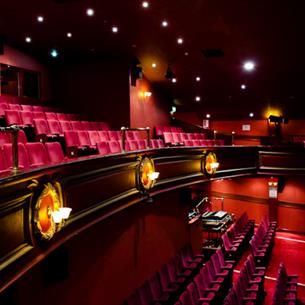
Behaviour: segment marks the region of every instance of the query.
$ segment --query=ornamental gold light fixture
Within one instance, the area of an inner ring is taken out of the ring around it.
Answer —
[[[34,210],[33,208],[34,213],[33,217],[34,221],[34,229],[39,238],[43,240],[50,240],[54,235],[57,232],[61,229],[64,224],[65,220],[69,218],[70,213],[72,209],[68,207],[63,207],[62,201],[61,190],[59,183],[53,185],[50,183],[45,184],[43,189],[35,203]]]
[[[217,159],[216,154],[213,152],[209,152],[209,153],[205,155],[202,159],[202,167],[203,173],[210,175],[211,175],[215,174],[218,169],[220,164],[219,163]]]
[[[159,176],[159,172],[156,171],[155,168],[153,160],[150,157],[144,156],[140,158],[140,161],[136,171],[136,175],[138,188],[141,192],[145,193],[152,188],[155,184],[155,183]]]

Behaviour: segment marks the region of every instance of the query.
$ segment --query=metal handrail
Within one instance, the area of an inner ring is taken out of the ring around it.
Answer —
[[[12,171],[13,173],[17,173],[19,169],[18,149],[18,133],[20,129],[20,127],[16,125],[12,125],[8,127],[0,127],[0,132],[8,132],[12,134],[12,164]]]
[[[134,128],[124,127],[125,126],[121,127],[122,135],[122,139],[121,137],[122,143],[122,151],[125,152],[126,132],[127,131],[146,131],[147,137],[147,148],[150,148],[150,128],[148,127]]]

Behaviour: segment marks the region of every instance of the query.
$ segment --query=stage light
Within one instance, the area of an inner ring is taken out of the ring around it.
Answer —
[[[25,39],[25,40],[27,43],[31,43],[32,40],[31,37],[27,36]]]
[[[244,70],[249,71],[249,72],[254,70],[255,68],[255,63],[252,61],[246,61],[243,66]]]
[[[88,8],[86,12],[87,15],[91,17],[94,15],[94,10],[92,8]]]
[[[57,50],[56,49],[52,49],[50,52],[51,57],[56,58],[57,58],[59,54]]]

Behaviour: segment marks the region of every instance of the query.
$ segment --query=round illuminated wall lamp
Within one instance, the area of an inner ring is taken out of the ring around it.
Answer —
[[[219,162],[218,162],[216,154],[213,152],[209,152],[209,153],[205,155],[202,159],[202,169],[203,173],[205,173],[209,175],[211,175],[215,174],[219,167]]]
[[[136,170],[136,174],[137,186],[139,190],[143,193],[147,193],[155,184],[155,183],[159,176],[159,172],[156,172],[153,160],[149,157],[145,156],[140,158],[140,161],[138,166]]]
[[[37,200],[34,207],[34,229],[36,234],[43,240],[50,240],[54,235],[57,232],[61,229],[64,224],[65,220],[68,219],[72,209],[68,207],[63,207],[62,201],[61,188],[59,183],[55,183],[55,186],[50,183],[46,183],[44,187]]]

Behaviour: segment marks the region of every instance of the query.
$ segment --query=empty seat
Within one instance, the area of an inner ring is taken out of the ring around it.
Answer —
[[[33,119],[34,125],[36,136],[42,136],[42,135],[46,136],[50,134],[49,126],[48,125],[46,120],[44,119]]]
[[[19,111],[22,110],[21,105],[19,104],[8,104],[10,110],[15,110]]]
[[[122,149],[119,141],[109,141],[108,144],[109,144],[109,148],[111,153],[121,153],[122,151]]]
[[[33,113],[32,111],[20,111],[20,114],[22,122],[23,125],[32,126],[34,125],[33,118],[34,120]]]
[[[31,111],[29,112],[33,111],[33,106],[32,105],[22,104],[21,107],[23,111]]]
[[[151,148],[160,148],[164,147],[164,143],[163,140],[159,139],[152,139],[151,138],[150,143]]]
[[[148,149],[147,148],[147,141],[143,139],[139,139],[141,140],[133,140],[137,142],[138,148],[140,150]]]
[[[49,131],[51,135],[56,135],[63,136],[63,132],[61,128],[61,126],[58,120],[53,120],[49,119],[51,120],[47,120],[49,128]]]
[[[4,116],[5,114],[5,110],[8,110],[9,108],[7,103],[0,103],[0,116]]]
[[[88,133],[91,145],[94,146],[101,141],[98,131],[90,130],[92,131],[88,131]]]
[[[59,120],[59,123],[61,127],[62,132],[69,130],[72,130],[72,127],[70,121],[62,120],[64,121]]]
[[[45,147],[43,143],[39,142],[31,142],[33,143],[28,143],[25,145],[27,150],[28,155],[31,168],[32,167],[38,167],[47,165],[49,162],[48,155]]]
[[[33,111],[38,112],[42,112],[43,110],[43,106],[32,105],[34,106],[32,106],[33,110]]]
[[[119,141],[120,139],[120,131],[108,131],[108,134],[109,140],[114,141]]]
[[[109,138],[108,132],[106,131],[99,130],[98,132],[100,140],[101,141],[107,141],[111,140]]]
[[[34,111],[33,114],[33,118],[36,119],[41,119],[45,120],[46,118],[45,113],[41,111]]]
[[[82,127],[81,129],[84,130],[91,130],[91,125],[89,121],[82,121],[80,122]]]
[[[23,170],[29,169],[30,165],[27,152],[23,143],[18,143],[18,160],[19,168]],[[3,147],[4,153],[8,168],[12,168],[13,166],[12,148],[12,144],[4,144]]]
[[[98,142],[97,145],[97,149],[99,154],[102,155],[106,155],[111,153],[108,142],[104,141],[100,142]]]
[[[4,144],[11,143],[11,134],[7,132],[0,132],[0,147]]]
[[[22,143],[24,144],[28,142],[27,139],[25,132],[23,130],[19,130],[18,135],[18,143]]]
[[[3,150],[0,146],[0,173],[2,174],[7,172],[11,172],[8,169],[8,165],[7,165]]]
[[[73,130],[79,131],[77,130],[83,130],[83,127],[80,121],[70,121],[70,122],[72,129]]]
[[[69,117],[64,113],[57,112],[56,115],[57,115],[57,119],[60,121],[70,121]]]
[[[57,116],[55,112],[45,112],[45,116],[47,120],[58,120]]]
[[[138,144],[136,140],[131,140],[129,141],[125,141],[125,151],[134,151],[139,149]]]
[[[11,110],[7,109],[9,110],[5,110],[5,113],[6,123],[8,126],[13,125],[23,126],[23,124],[18,110]]]
[[[62,148],[59,142],[46,142],[45,145],[50,163],[54,164],[64,162],[66,159],[63,152]]]

